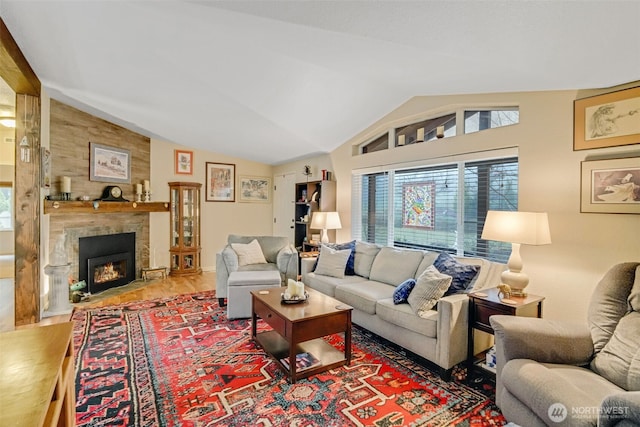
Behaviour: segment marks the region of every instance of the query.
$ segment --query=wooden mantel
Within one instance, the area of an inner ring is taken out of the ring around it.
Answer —
[[[169,212],[169,202],[126,202],[104,201],[64,201],[44,200],[44,214],[91,213],[97,214],[116,213],[153,212]]]

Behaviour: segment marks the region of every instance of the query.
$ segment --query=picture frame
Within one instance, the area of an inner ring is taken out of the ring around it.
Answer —
[[[581,212],[588,213],[615,213],[640,214],[640,157],[627,157],[623,158],[598,160],[586,160],[581,162]]]
[[[175,149],[174,152],[175,174],[180,175],[193,175],[193,151]]]
[[[636,144],[640,144],[640,86],[627,89],[581,99],[574,101],[574,151]]]
[[[206,162],[206,195],[205,200],[208,202],[235,202],[235,164],[208,162]]]
[[[131,160],[130,151],[127,149],[112,147],[96,143],[90,142],[90,181],[118,183],[131,183]]]
[[[239,202],[247,202],[270,203],[271,199],[271,177],[246,176],[239,176]]]
[[[435,182],[421,182],[404,184],[403,185],[402,227],[417,228],[429,230],[435,229]]]

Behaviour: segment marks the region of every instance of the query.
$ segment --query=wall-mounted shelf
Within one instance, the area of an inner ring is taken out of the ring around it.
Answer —
[[[104,201],[64,201],[44,200],[44,214],[84,213],[102,214],[109,213],[125,213],[148,212],[169,212],[169,202],[126,202]]]

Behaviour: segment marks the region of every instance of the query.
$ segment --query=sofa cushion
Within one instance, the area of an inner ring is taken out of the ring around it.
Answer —
[[[629,391],[640,391],[640,348],[637,343],[640,343],[640,312],[631,311],[620,320],[611,337],[607,343],[595,356],[591,363],[591,368],[608,380],[622,388]]]
[[[429,251],[425,251],[421,262],[418,267],[416,272],[415,277],[419,277],[426,269],[428,267],[432,265],[435,261],[439,255],[439,252]]]
[[[396,287],[383,283],[369,280],[367,281],[341,285],[335,288],[335,298],[345,303],[350,305],[356,309],[372,315],[377,313],[375,312],[377,300],[386,299],[391,299],[394,291]]]
[[[254,239],[249,243],[245,244],[241,243],[232,243],[231,246],[238,256],[238,265],[242,266],[254,264],[266,264],[267,262],[264,256],[260,245],[256,239]]]
[[[322,255],[322,247],[326,246],[331,248],[335,250],[343,250],[348,249],[352,251],[347,261],[344,274],[347,275],[355,275],[354,267],[355,251],[355,240],[345,243],[333,243],[321,244],[319,254],[312,270],[313,272],[317,267],[318,262]]]
[[[438,313],[434,310],[430,310],[422,317],[417,317],[412,308],[407,304],[394,304],[392,299],[382,299],[377,302],[376,307],[376,315],[381,319],[390,323],[407,329],[426,336],[430,338],[436,338]]]
[[[357,275],[367,278],[369,278],[372,265],[375,258],[381,248],[377,245],[372,243],[356,241],[356,248],[354,260],[354,270]]]
[[[338,278],[315,274],[317,273],[311,272],[305,275],[304,280],[305,286],[308,286],[323,293],[328,296],[335,297],[335,288],[339,285],[362,282],[368,280],[360,276],[345,276],[342,278]]]
[[[383,247],[376,256],[371,267],[370,279],[396,286],[409,278],[414,278],[418,266],[423,258],[423,252],[407,249],[398,249],[390,247]]]
[[[318,257],[318,261],[315,272],[320,275],[324,275],[334,277],[341,278],[345,276],[345,270],[348,260],[351,255],[351,249],[336,250],[323,244],[320,251],[322,255]]]
[[[481,269],[477,266],[461,263],[446,252],[442,252],[434,262],[434,266],[442,273],[452,277],[452,281],[450,286],[444,295],[449,295],[457,293],[464,293],[469,287],[473,280]]]
[[[411,307],[416,314],[421,317],[427,315],[427,312],[432,309],[449,288],[452,281],[452,277],[439,272],[434,266],[430,266],[416,279],[416,285],[409,295],[408,302]]]
[[[409,295],[415,286],[416,284],[416,280],[412,278],[406,280],[398,286],[396,288],[393,294],[393,300],[394,304],[399,304],[406,303],[408,299]]]

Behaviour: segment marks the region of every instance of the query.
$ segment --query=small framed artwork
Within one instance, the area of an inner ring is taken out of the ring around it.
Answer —
[[[193,175],[193,151],[181,150],[174,150],[175,160],[175,174],[189,175]]]
[[[49,149],[45,147],[41,147],[41,186],[44,188],[51,188],[51,153]]]
[[[271,178],[267,177],[239,176],[239,202],[256,202],[269,203],[270,201]]]
[[[221,202],[235,202],[235,164],[216,163],[212,162],[206,162],[206,201]]]
[[[90,142],[90,181],[121,183],[131,183],[131,162],[130,151],[126,149],[112,147]]]
[[[640,157],[630,157],[626,158],[586,161],[581,162],[581,212],[598,213],[617,213],[640,214]]]
[[[591,97],[574,101],[574,151],[589,149],[636,144],[640,144],[640,87],[628,89]]]

